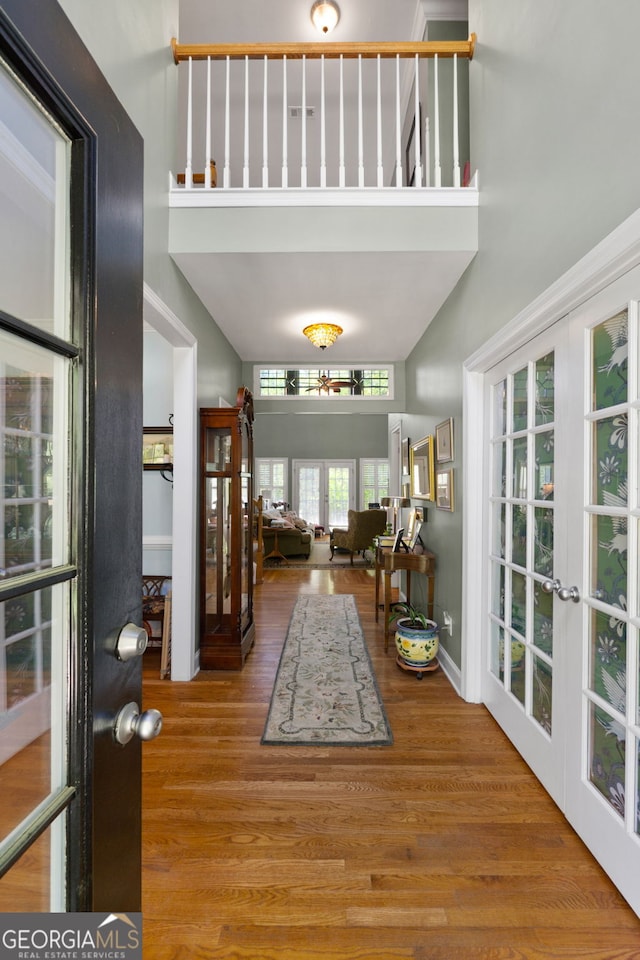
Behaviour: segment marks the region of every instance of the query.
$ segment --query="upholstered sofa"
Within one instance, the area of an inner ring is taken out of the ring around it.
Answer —
[[[286,558],[298,556],[306,558],[310,556],[315,538],[314,528],[310,526],[303,520],[290,513],[279,516],[269,516],[270,510],[263,514],[263,532],[264,555],[266,559],[272,553],[279,553]],[[287,525],[281,526],[282,519]]]
[[[263,531],[264,554],[267,558],[276,548],[276,533],[277,535],[277,551],[287,558],[297,556],[310,557],[315,535],[311,531],[286,528],[265,527]]]

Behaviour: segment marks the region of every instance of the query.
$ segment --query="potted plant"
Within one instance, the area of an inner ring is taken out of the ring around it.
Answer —
[[[425,614],[417,609],[410,603],[403,601],[394,604],[389,619],[389,623],[395,622],[395,642],[399,657],[406,664],[413,667],[428,667],[435,658],[439,645],[439,629],[437,623],[427,618]]]

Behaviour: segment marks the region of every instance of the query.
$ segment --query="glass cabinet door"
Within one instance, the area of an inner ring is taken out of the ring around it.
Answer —
[[[240,669],[254,641],[253,604],[253,461],[251,417],[246,414],[244,390],[236,408],[204,408],[200,411],[201,437],[201,582],[200,664],[203,669]]]

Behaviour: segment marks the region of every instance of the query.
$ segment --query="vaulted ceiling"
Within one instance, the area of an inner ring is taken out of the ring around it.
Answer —
[[[335,243],[323,239],[314,251],[312,243],[252,242],[258,231],[246,230],[248,238],[239,242],[191,243],[187,237],[210,232],[204,229],[189,232],[185,223],[194,224],[193,215],[210,228],[213,216],[228,225],[235,214],[232,210],[172,211],[171,252],[181,270],[242,359],[283,363],[328,364],[405,360],[474,255],[467,237],[438,249],[437,233],[442,215],[412,226],[407,243],[402,242],[402,231],[406,232],[407,210],[395,211],[380,207],[373,220],[379,225],[364,244],[345,233],[345,211],[336,211]],[[310,0],[180,0],[180,43],[305,42],[320,39],[310,20]],[[464,16],[465,0],[339,0],[340,22],[326,42],[378,41],[423,39],[426,17],[459,19]],[[304,324],[327,318],[343,326],[344,335],[323,355],[300,334]],[[362,215],[356,211],[352,219],[362,237]],[[241,210],[241,215],[250,221],[255,212]]]

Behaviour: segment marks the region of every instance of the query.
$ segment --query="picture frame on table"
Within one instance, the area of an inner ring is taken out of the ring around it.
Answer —
[[[393,547],[393,552],[399,552],[403,546],[406,550],[406,546],[403,542],[404,528],[400,528],[395,535],[395,539]]]
[[[453,433],[453,419],[449,418],[436,426],[435,430],[436,452],[436,463],[451,462],[454,458]]]
[[[413,551],[419,539],[424,517],[422,508],[414,508],[411,512],[409,520],[409,524],[407,530],[408,548],[411,553]]]
[[[420,534],[422,526],[422,521],[417,521],[415,525],[413,533],[411,539],[409,540],[408,547],[409,552],[414,552],[417,545],[420,540]]]
[[[436,508],[453,513],[454,507],[453,469],[436,470]]]

